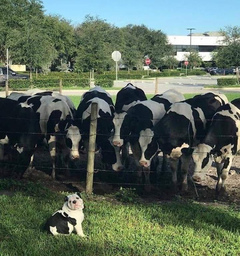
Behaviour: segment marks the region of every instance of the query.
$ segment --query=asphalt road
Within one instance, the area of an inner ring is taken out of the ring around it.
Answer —
[[[175,89],[183,93],[204,93],[210,91],[218,93],[227,93],[232,92],[240,93],[240,89],[233,88],[220,89],[204,88],[205,85],[216,85],[218,76],[192,76],[190,77],[176,77],[158,78],[158,84],[155,79],[149,80],[135,80],[115,81],[114,86],[112,90],[106,90],[112,95],[116,95],[119,90],[119,88],[123,87],[130,82],[134,85],[144,90],[145,93],[148,94],[162,93],[167,90],[171,89]],[[63,90],[62,93],[63,95],[72,96],[77,95],[75,96],[81,95],[89,89],[85,90]],[[6,95],[5,91],[0,92],[0,97],[5,97]],[[114,90],[114,87],[116,87],[116,90]],[[9,90],[9,95],[11,92]]]

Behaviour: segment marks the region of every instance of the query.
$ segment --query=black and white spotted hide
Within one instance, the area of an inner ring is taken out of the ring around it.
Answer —
[[[194,149],[193,154],[193,158],[195,165],[193,179],[198,181],[203,178],[203,176],[209,169],[214,159],[216,165],[218,176],[218,180],[216,188],[217,193],[225,189],[225,182],[227,178],[234,157],[240,149],[239,135],[240,133],[240,110],[232,104],[229,103],[219,108],[215,115],[213,117],[206,135],[200,144]]]

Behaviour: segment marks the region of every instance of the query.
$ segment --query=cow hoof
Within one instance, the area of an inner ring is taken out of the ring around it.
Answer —
[[[218,188],[217,186],[216,191],[216,198],[220,197],[221,196],[228,196],[228,194],[225,188],[225,187]]]

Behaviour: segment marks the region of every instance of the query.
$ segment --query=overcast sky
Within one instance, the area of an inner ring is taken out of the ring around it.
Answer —
[[[97,17],[117,27],[123,27],[129,24],[138,25],[145,25],[150,29],[159,30],[168,35],[186,35],[190,32],[186,28],[196,28],[193,32],[200,33],[211,31],[218,31],[225,28],[227,26],[240,26],[240,0],[233,0],[229,1],[223,0],[202,0],[198,1],[190,0],[153,0],[149,1],[145,0],[123,0],[119,1],[111,0],[91,0],[87,1],[79,0],[42,0],[45,10],[45,14],[58,15],[70,21],[74,25],[81,24],[85,19],[86,15]]]

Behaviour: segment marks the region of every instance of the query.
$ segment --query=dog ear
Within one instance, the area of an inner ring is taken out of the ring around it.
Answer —
[[[68,196],[66,196],[65,195],[64,202],[68,201]]]
[[[76,196],[77,194],[81,199],[81,195],[80,192],[76,192]]]

